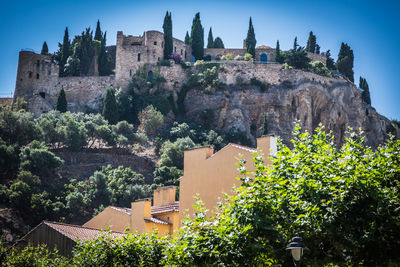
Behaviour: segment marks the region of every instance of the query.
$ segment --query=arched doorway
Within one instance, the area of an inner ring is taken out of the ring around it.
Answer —
[[[267,54],[263,53],[260,55],[260,63],[265,64],[267,63],[268,59],[268,58]]]

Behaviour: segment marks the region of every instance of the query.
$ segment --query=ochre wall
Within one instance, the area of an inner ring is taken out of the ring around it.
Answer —
[[[252,164],[253,150],[246,147],[241,147],[233,144],[229,144],[216,153],[212,155],[212,148],[203,148],[188,150],[184,152],[184,174],[180,181],[180,222],[187,214],[192,217],[194,211],[193,206],[196,201],[194,197],[198,195],[204,203],[206,208],[213,211],[217,206],[217,202],[223,197],[223,193],[231,194],[233,186],[239,186],[241,182],[235,178],[240,176],[236,165],[239,161],[240,155],[247,161],[246,166],[251,172],[254,168]],[[268,158],[270,147],[269,138],[275,137],[262,137],[257,140],[258,148],[263,151],[266,164],[271,164]],[[209,210],[208,216],[212,214]]]
[[[107,207],[106,209],[96,216],[94,217],[82,226],[97,229],[105,230],[109,227],[112,231],[123,232],[130,226],[130,215],[117,210],[111,207]]]

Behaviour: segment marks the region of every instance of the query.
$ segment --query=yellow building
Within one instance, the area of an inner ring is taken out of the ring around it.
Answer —
[[[140,234],[144,232],[151,232],[157,228],[160,236],[168,234],[172,235],[174,231],[178,229],[179,225],[179,203],[175,201],[176,186],[169,186],[167,187],[160,188],[154,191],[153,199],[154,205],[151,207],[151,199],[142,199],[131,203],[131,208],[125,208],[110,206],[84,224],[83,226],[98,229],[105,229],[109,228],[113,231],[122,232],[129,228],[130,232],[136,231]]]
[[[98,229],[107,229],[108,227],[113,231],[122,232],[129,227],[131,232],[136,231],[139,233],[148,232],[158,229],[159,235],[172,234],[178,229],[183,218],[187,215],[192,216],[194,212],[193,206],[196,201],[195,197],[199,196],[205,205],[205,207],[211,211],[217,207],[217,203],[224,193],[231,193],[234,186],[239,186],[240,182],[237,178],[239,175],[237,168],[237,164],[240,157],[247,161],[246,166],[250,171],[254,169],[252,159],[258,148],[263,152],[266,164],[270,164],[268,157],[276,152],[276,140],[274,136],[264,136],[257,139],[257,149],[241,146],[236,144],[229,144],[214,154],[213,148],[209,146],[191,149],[184,152],[184,175],[179,179],[180,185],[180,190],[179,192],[180,202],[175,202],[175,194],[176,188],[172,186],[160,188],[154,191],[153,200],[153,207],[150,199],[145,199],[132,202],[130,209],[110,206],[82,226]]]

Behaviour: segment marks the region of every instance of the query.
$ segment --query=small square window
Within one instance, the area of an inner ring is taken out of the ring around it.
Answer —
[[[158,42],[154,41],[154,45],[157,45],[157,43]]]

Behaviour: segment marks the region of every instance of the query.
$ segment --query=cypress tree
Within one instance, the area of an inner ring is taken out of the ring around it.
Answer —
[[[94,40],[102,41],[102,34],[100,26],[100,22],[98,19],[96,28],[95,33]]]
[[[48,47],[46,42],[45,40],[42,46],[41,54],[43,55],[47,55],[48,53]]]
[[[337,61],[336,66],[339,72],[343,74],[345,76],[352,82],[354,82],[354,74],[353,70],[354,60],[354,55],[352,50],[349,45],[346,44],[342,42]]]
[[[209,32],[208,37],[208,41],[207,48],[214,48],[214,40],[212,32],[212,29],[211,26]]]
[[[315,53],[316,51],[316,36],[314,35],[312,31],[310,31],[309,36],[307,43],[306,50],[308,52]]]
[[[371,103],[370,93],[369,86],[365,78],[360,77],[359,86],[363,91],[361,97],[363,101],[364,102],[370,105]]]
[[[118,109],[116,100],[114,90],[113,88],[107,88],[105,96],[103,102],[103,109],[102,113],[104,118],[105,119],[111,124],[115,124],[118,120]]]
[[[297,35],[294,40],[293,49],[295,51],[297,51],[298,45],[299,47],[297,40]]]
[[[111,65],[108,54],[107,55],[106,48],[106,32],[105,32],[102,38],[99,56],[98,61],[98,65],[99,75],[102,76],[106,76],[110,74],[111,74],[112,70],[111,69]]]
[[[68,30],[68,27],[66,27],[64,36],[63,41],[63,43],[61,47],[61,55],[59,65],[60,72],[60,76],[63,76],[63,70],[68,58],[71,54],[71,47]]]
[[[224,48],[224,44],[221,38],[220,37],[216,37],[214,41],[213,47],[216,48]]]
[[[316,54],[320,54],[320,47],[317,43],[316,45],[315,52]]]
[[[266,113],[264,113],[263,125],[261,126],[263,127],[262,130],[262,135],[266,135],[268,134],[268,130],[267,117]]]
[[[246,52],[249,53],[255,58],[255,53],[256,41],[255,37],[254,28],[253,26],[251,17],[250,16],[249,25],[246,41]]]
[[[164,35],[164,59],[169,59],[173,51],[173,46],[172,27],[172,23],[171,12],[169,12],[167,11],[165,16],[164,19],[163,27]]]
[[[275,52],[275,62],[280,63],[282,64],[284,60],[284,59],[281,52],[280,47],[280,45],[279,40],[277,40]]]
[[[65,113],[67,110],[67,102],[65,92],[63,88],[62,88],[58,96],[56,106],[56,110],[60,111],[61,113]]]
[[[326,53],[326,67],[330,70],[335,70],[335,65],[334,61],[331,57],[330,50],[327,50]]]
[[[194,59],[199,60],[203,58],[204,54],[204,30],[201,24],[200,15],[199,11],[195,16],[193,20],[192,26],[191,37],[192,55],[196,58]]]
[[[185,41],[185,44],[190,45],[190,37],[188,33],[188,31],[186,31],[185,39],[184,43]]]

